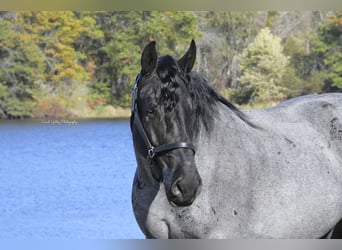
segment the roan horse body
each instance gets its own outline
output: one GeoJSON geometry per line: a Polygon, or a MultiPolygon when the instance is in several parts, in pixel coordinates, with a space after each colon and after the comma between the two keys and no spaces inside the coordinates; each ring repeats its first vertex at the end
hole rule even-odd
{"type": "Polygon", "coordinates": [[[132,203],[136,219],[146,238],[318,238],[330,232],[342,217],[342,93],[311,95],[288,100],[273,108],[251,111],[240,111],[210,88],[205,81],[198,73],[191,71],[195,59],[196,49],[193,41],[186,55],[177,61],[168,55],[157,59],[155,47],[155,43],[151,42],[145,49],[142,55],[142,69],[139,80],[135,106],[133,110],[131,123],[137,166],[132,193],[132,203]],[[153,145],[180,142],[191,142],[196,148],[195,154],[187,148],[172,149],[153,158],[146,157],[148,151],[133,117],[139,112],[142,126],[153,145]]]}

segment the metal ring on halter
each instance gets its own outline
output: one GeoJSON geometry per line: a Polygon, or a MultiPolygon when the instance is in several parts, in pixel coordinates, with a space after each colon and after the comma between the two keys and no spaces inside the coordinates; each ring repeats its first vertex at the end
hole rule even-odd
{"type": "Polygon", "coordinates": [[[153,159],[155,157],[154,148],[153,146],[152,148],[148,149],[148,156],[146,156],[150,159],[153,159]]]}

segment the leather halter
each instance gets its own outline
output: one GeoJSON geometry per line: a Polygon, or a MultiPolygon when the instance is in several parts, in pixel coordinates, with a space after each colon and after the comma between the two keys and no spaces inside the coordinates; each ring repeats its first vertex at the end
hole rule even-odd
{"type": "Polygon", "coordinates": [[[133,118],[133,124],[131,122],[131,126],[134,124],[136,125],[139,132],[147,148],[147,157],[148,159],[152,159],[170,151],[177,149],[183,148],[192,150],[195,155],[195,148],[193,144],[191,143],[184,142],[165,144],[157,146],[154,146],[150,141],[146,133],[141,121],[138,110],[137,106],[138,84],[141,78],[141,74],[137,74],[139,75],[136,78],[135,83],[132,90],[132,96],[131,115],[133,118]]]}

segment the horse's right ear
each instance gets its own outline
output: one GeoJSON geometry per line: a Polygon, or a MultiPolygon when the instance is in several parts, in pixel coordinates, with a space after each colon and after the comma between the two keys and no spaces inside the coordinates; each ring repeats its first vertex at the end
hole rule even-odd
{"type": "Polygon", "coordinates": [[[142,70],[141,72],[143,75],[152,73],[152,72],[156,66],[157,62],[156,41],[152,41],[145,47],[142,53],[141,62],[141,66],[142,70]]]}
{"type": "Polygon", "coordinates": [[[178,64],[183,71],[183,72],[188,73],[191,71],[194,65],[196,57],[196,45],[194,40],[192,40],[190,46],[190,47],[186,53],[182,58],[178,60],[178,64]]]}

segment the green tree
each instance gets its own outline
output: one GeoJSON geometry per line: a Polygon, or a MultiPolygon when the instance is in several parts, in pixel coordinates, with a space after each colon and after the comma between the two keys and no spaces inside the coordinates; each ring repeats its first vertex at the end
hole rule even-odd
{"type": "Polygon", "coordinates": [[[284,91],[280,84],[283,75],[289,59],[283,54],[283,48],[280,39],[272,34],[268,28],[266,28],[261,30],[253,42],[242,52],[241,59],[241,65],[242,74],[239,79],[241,82],[245,92],[251,96],[245,97],[253,102],[278,101],[284,98],[284,91]]]}
{"type": "Polygon", "coordinates": [[[320,93],[324,82],[321,77],[318,73],[314,71],[315,62],[314,61],[314,57],[310,54],[306,45],[306,39],[303,38],[304,34],[299,33],[295,36],[288,37],[284,45],[284,52],[290,59],[290,61],[286,68],[280,85],[286,88],[285,94],[288,98],[296,96],[314,93],[320,93]]]}
{"type": "Polygon", "coordinates": [[[317,70],[324,72],[326,85],[331,86],[342,89],[342,44],[341,40],[342,34],[342,11],[337,11],[332,15],[327,18],[327,19],[320,27],[317,34],[312,38],[313,48],[313,53],[316,59],[317,65],[317,70]]]}
{"type": "Polygon", "coordinates": [[[37,97],[39,90],[38,83],[42,76],[44,64],[39,49],[36,45],[32,36],[31,35],[21,31],[19,27],[12,20],[8,20],[0,17],[0,102],[0,109],[3,117],[16,117],[29,116],[37,97]]]}

